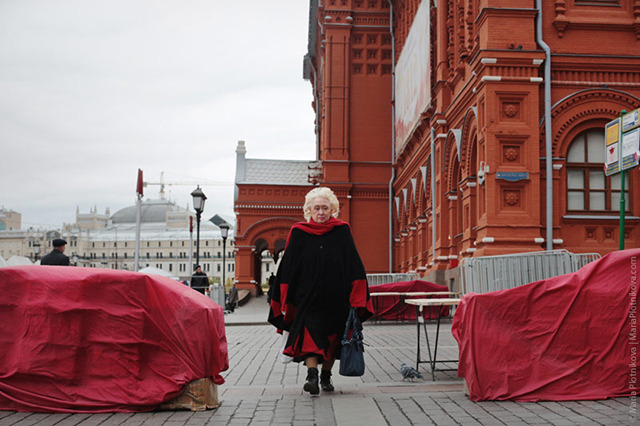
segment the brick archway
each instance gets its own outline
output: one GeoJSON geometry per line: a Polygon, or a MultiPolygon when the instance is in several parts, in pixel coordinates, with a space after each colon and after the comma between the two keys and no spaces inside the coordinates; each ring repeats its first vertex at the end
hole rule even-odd
{"type": "Polygon", "coordinates": [[[236,240],[236,281],[238,288],[250,290],[253,295],[260,294],[259,285],[261,281],[261,271],[259,266],[261,261],[264,250],[268,250],[273,257],[275,262],[283,250],[291,227],[295,223],[301,220],[301,218],[287,217],[272,217],[253,223],[242,236],[238,236],[236,240]]]}

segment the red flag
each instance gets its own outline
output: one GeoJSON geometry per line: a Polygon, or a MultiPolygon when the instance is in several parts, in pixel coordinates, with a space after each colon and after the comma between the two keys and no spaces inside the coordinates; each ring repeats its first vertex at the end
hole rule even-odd
{"type": "Polygon", "coordinates": [[[143,173],[141,169],[138,169],[137,186],[136,192],[141,198],[143,195],[143,173]]]}
{"type": "Polygon", "coordinates": [[[190,216],[189,219],[189,232],[192,233],[193,233],[193,216],[190,216]]]}

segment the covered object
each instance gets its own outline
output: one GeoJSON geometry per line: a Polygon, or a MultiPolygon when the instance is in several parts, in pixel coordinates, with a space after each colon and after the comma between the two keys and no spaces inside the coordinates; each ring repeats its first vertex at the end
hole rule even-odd
{"type": "MultiPolygon", "coordinates": [[[[430,282],[419,280],[396,282],[373,286],[369,288],[370,293],[391,293],[388,295],[379,295],[372,297],[374,309],[374,318],[388,320],[415,320],[416,316],[416,311],[415,306],[404,303],[404,300],[411,298],[417,299],[430,297],[452,297],[447,295],[417,296],[394,295],[394,293],[425,292],[449,292],[448,287],[430,282]]],[[[449,315],[449,306],[442,307],[425,307],[423,311],[423,316],[427,319],[436,319],[438,315],[437,309],[441,310],[440,314],[443,316],[449,315]]]]}
{"type": "Polygon", "coordinates": [[[229,367],[223,312],[218,305],[201,294],[169,278],[124,271],[56,266],[19,266],[0,268],[0,410],[63,412],[104,412],[149,411],[181,394],[192,380],[208,379],[219,385],[225,382],[220,373],[229,367]]]}
{"type": "Polygon", "coordinates": [[[539,281],[511,289],[482,294],[465,294],[453,317],[452,332],[458,342],[460,359],[458,375],[465,379],[471,400],[514,400],[519,401],[560,400],[590,400],[627,396],[636,390],[637,324],[636,314],[637,276],[637,263],[640,257],[640,249],[612,252],[575,272],[539,281]]]}

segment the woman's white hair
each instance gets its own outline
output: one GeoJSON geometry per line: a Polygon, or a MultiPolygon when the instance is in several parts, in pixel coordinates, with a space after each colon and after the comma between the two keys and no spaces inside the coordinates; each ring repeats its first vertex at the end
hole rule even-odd
{"type": "Polygon", "coordinates": [[[313,200],[317,197],[321,197],[326,199],[329,203],[331,208],[331,214],[335,219],[339,214],[339,202],[335,194],[330,188],[326,187],[317,187],[308,192],[305,197],[305,202],[303,208],[304,216],[307,221],[309,221],[311,217],[311,204],[313,200]]]}

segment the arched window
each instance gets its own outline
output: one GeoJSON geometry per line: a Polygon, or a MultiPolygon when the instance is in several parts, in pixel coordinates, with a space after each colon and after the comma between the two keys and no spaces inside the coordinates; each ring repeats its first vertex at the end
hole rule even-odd
{"type": "MultiPolygon", "coordinates": [[[[621,182],[619,173],[611,176],[605,176],[604,169],[604,129],[593,129],[580,134],[571,144],[567,156],[567,210],[573,212],[620,212],[620,196],[621,182]]],[[[625,190],[626,210],[629,211],[629,187],[628,174],[625,174],[625,190]]]]}

